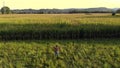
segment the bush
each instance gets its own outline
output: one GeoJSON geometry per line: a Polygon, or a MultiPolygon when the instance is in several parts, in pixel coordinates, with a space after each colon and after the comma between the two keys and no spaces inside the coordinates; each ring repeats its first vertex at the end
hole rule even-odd
{"type": "Polygon", "coordinates": [[[1,8],[1,13],[4,14],[10,14],[11,12],[9,7],[5,6],[1,8]]]}

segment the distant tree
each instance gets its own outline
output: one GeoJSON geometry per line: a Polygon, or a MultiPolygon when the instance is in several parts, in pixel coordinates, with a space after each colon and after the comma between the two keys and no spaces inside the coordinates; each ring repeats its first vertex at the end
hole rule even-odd
{"type": "Polygon", "coordinates": [[[116,8],[118,9],[113,9],[112,14],[112,16],[114,16],[118,13],[120,13],[120,8],[116,8]]]}
{"type": "Polygon", "coordinates": [[[115,16],[117,14],[113,12],[112,15],[113,16],[115,16]]]}
{"type": "Polygon", "coordinates": [[[11,12],[9,7],[5,6],[1,8],[1,13],[4,14],[10,14],[11,12]]]}

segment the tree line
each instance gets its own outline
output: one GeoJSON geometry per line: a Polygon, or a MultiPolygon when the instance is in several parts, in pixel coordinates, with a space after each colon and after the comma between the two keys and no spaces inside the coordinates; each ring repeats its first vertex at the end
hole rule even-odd
{"type": "Polygon", "coordinates": [[[76,8],[62,9],[54,9],[56,8],[50,9],[37,9],[39,10],[33,9],[19,9],[11,10],[9,7],[5,6],[1,8],[1,13],[4,14],[11,14],[9,13],[16,14],[60,14],[65,13],[65,14],[69,13],[67,14],[76,13],[111,13],[112,11],[112,9],[104,8],[106,7],[94,8],[90,8],[82,9],[76,8]]]}

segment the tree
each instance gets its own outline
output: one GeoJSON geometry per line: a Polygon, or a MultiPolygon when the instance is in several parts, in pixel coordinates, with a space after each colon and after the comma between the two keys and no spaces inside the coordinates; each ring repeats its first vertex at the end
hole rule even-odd
{"type": "Polygon", "coordinates": [[[10,12],[11,12],[9,7],[5,6],[1,8],[1,13],[4,14],[10,14],[10,12]]]}
{"type": "Polygon", "coordinates": [[[114,16],[118,13],[120,13],[120,8],[116,8],[118,9],[113,9],[112,14],[112,16],[114,16]]]}
{"type": "Polygon", "coordinates": [[[112,15],[113,16],[115,16],[117,14],[113,12],[112,15]]]}

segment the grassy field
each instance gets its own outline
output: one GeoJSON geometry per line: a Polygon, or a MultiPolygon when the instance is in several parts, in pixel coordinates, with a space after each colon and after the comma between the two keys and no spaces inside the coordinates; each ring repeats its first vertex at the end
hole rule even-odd
{"type": "Polygon", "coordinates": [[[7,15],[0,15],[0,68],[119,68],[120,66],[119,64],[120,62],[120,15],[112,16],[110,15],[112,14],[9,14],[7,15]],[[60,55],[58,59],[57,59],[54,54],[53,47],[57,44],[60,48],[60,55]]]}
{"type": "Polygon", "coordinates": [[[32,40],[34,41],[7,41],[9,42],[4,41],[0,42],[0,67],[3,68],[88,68],[118,68],[120,67],[119,62],[120,64],[120,39],[113,40],[107,39],[94,39],[88,40],[82,39],[84,40],[46,40],[38,41],[32,40]],[[59,59],[56,58],[54,54],[53,48],[56,44],[57,45],[60,47],[60,52],[59,59]]]}

